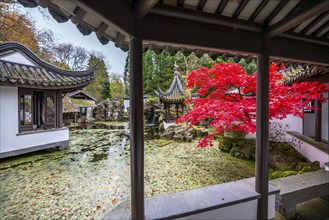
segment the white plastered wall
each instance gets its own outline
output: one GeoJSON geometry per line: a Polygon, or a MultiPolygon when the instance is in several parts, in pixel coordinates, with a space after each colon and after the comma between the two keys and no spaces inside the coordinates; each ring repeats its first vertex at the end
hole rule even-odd
{"type": "Polygon", "coordinates": [[[53,129],[52,131],[31,133],[27,134],[19,134],[18,127],[18,88],[16,87],[0,86],[0,153],[9,152],[17,150],[26,149],[32,147],[69,140],[69,134],[68,129],[53,129]]]}

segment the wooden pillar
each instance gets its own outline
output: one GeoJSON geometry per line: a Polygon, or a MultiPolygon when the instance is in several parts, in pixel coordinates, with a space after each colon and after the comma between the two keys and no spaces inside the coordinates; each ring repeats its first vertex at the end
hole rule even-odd
{"type": "Polygon", "coordinates": [[[255,186],[255,190],[259,193],[261,197],[258,201],[257,219],[268,219],[268,176],[269,142],[268,138],[269,134],[269,43],[268,39],[262,39],[261,41],[262,53],[257,56],[257,86],[256,103],[257,101],[256,110],[256,169],[255,186]]]}
{"type": "Polygon", "coordinates": [[[315,135],[314,140],[318,142],[321,142],[322,138],[320,137],[322,137],[321,132],[322,134],[322,122],[321,124],[322,119],[321,102],[317,100],[315,102],[315,107],[320,108],[320,110],[315,110],[315,135]]]}
{"type": "Polygon", "coordinates": [[[144,128],[143,105],[143,84],[143,64],[142,62],[143,56],[142,40],[140,32],[140,22],[136,19],[135,36],[131,37],[130,42],[130,137],[131,159],[131,219],[138,220],[143,220],[145,215],[144,212],[144,128]]]}
{"type": "Polygon", "coordinates": [[[55,95],[56,99],[55,104],[56,102],[56,126],[57,128],[61,128],[63,125],[63,115],[62,98],[62,91],[56,91],[55,95]]]}

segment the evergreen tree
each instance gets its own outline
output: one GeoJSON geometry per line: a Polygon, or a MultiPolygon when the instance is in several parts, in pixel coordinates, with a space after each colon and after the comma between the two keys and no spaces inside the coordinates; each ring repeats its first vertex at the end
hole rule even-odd
{"type": "Polygon", "coordinates": [[[125,87],[119,74],[116,74],[114,73],[110,75],[110,94],[112,99],[115,99],[121,102],[123,102],[124,97],[125,93],[124,94],[125,87]]]}
{"type": "Polygon", "coordinates": [[[95,54],[91,54],[89,59],[88,62],[88,67],[90,68],[95,67],[94,76],[94,80],[91,84],[84,88],[84,90],[94,96],[97,100],[97,102],[100,102],[107,99],[111,98],[110,95],[110,85],[109,78],[106,65],[102,57],[96,56],[95,54]]]}
{"type": "Polygon", "coordinates": [[[124,74],[123,78],[125,90],[125,95],[128,96],[129,96],[130,84],[130,77],[129,79],[130,73],[130,65],[129,61],[130,57],[129,56],[129,52],[126,58],[124,70],[124,74]]]}

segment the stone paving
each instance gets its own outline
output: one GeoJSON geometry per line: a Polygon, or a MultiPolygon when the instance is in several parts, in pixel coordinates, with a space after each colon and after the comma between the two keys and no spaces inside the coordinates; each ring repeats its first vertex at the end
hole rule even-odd
{"type": "MultiPolygon", "coordinates": [[[[297,211],[295,217],[292,219],[301,220],[329,220],[329,202],[323,199],[319,198],[315,198],[297,205],[297,211]]],[[[278,213],[276,213],[276,215],[275,220],[286,220],[286,218],[285,218],[278,213]]]]}
{"type": "MultiPolygon", "coordinates": [[[[296,205],[310,200],[318,197],[325,196],[329,196],[329,172],[324,170],[318,170],[318,171],[296,175],[273,180],[270,181],[270,184],[280,189],[280,194],[276,198],[276,209],[281,215],[285,217],[290,218],[294,217],[298,208],[296,210],[296,205]]],[[[299,212],[303,211],[303,209],[300,209],[299,212]]]]}

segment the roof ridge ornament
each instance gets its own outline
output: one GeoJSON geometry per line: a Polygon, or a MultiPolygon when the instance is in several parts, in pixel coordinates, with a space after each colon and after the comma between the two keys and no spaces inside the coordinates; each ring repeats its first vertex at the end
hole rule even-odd
{"type": "Polygon", "coordinates": [[[175,76],[179,76],[180,74],[178,70],[178,66],[175,60],[174,67],[174,74],[175,76]]]}

